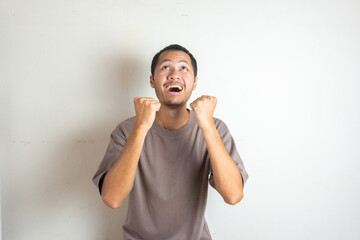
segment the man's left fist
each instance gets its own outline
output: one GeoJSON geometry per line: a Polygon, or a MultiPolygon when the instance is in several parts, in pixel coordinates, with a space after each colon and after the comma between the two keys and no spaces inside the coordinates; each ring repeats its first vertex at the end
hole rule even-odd
{"type": "Polygon", "coordinates": [[[203,95],[191,103],[190,106],[193,110],[195,114],[197,123],[198,125],[201,129],[205,129],[209,127],[213,124],[214,124],[213,119],[213,114],[217,103],[217,99],[216,97],[203,95]]]}

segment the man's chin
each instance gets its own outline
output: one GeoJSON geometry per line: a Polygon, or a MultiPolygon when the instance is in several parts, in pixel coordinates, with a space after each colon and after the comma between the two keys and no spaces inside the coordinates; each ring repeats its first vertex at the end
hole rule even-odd
{"type": "Polygon", "coordinates": [[[165,105],[170,108],[173,108],[174,109],[183,107],[186,103],[185,102],[175,103],[177,102],[173,102],[167,101],[169,102],[165,102],[165,105]]]}

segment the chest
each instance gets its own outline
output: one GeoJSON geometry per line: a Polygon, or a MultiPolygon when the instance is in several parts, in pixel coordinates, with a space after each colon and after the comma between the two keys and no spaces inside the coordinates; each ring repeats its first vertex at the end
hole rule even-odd
{"type": "Polygon", "coordinates": [[[195,133],[184,136],[174,137],[165,137],[160,135],[154,134],[149,135],[145,140],[137,171],[138,184],[147,191],[149,195],[165,200],[169,200],[181,197],[190,196],[199,190],[207,180],[209,169],[209,160],[205,142],[201,132],[195,133]]]}

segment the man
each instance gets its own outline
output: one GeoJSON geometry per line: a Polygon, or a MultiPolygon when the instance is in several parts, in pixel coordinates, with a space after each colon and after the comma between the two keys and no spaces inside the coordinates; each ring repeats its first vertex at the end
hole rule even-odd
{"type": "Polygon", "coordinates": [[[120,123],[111,134],[111,140],[105,155],[93,179],[94,183],[99,187],[101,196],[105,204],[112,208],[119,208],[128,195],[128,214],[123,229],[124,240],[142,239],[151,240],[203,240],[212,239],[204,217],[207,198],[208,182],[220,193],[226,203],[231,204],[237,204],[243,197],[243,186],[248,176],[228,129],[222,121],[213,117],[217,99],[211,96],[201,96],[189,105],[193,110],[187,109],[187,104],[192,92],[197,87],[197,63],[192,54],[186,49],[178,45],[170,45],[159,52],[154,56],[151,67],[150,86],[155,89],[158,100],[146,97],[134,98],[136,116],[120,123]]]}

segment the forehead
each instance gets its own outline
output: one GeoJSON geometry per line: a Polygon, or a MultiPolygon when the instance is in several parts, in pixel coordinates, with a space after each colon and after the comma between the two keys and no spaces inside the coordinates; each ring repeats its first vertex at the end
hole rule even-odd
{"type": "Polygon", "coordinates": [[[165,60],[169,60],[174,62],[185,61],[189,64],[191,65],[191,60],[190,56],[186,53],[182,51],[176,50],[167,50],[160,54],[159,58],[158,63],[162,63],[165,60]]]}

